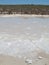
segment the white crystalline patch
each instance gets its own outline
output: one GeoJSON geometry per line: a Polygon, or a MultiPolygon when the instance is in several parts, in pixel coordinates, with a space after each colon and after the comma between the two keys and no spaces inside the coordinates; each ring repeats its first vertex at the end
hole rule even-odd
{"type": "Polygon", "coordinates": [[[31,59],[27,59],[24,61],[28,64],[32,64],[32,60],[31,59]]]}
{"type": "Polygon", "coordinates": [[[44,34],[38,41],[37,39],[36,46],[40,48],[46,52],[49,53],[49,42],[44,36],[44,34]]]}
{"type": "Polygon", "coordinates": [[[32,28],[30,27],[25,28],[28,30],[29,30],[32,28]]]}
{"type": "MultiPolygon", "coordinates": [[[[47,51],[47,52],[49,52],[49,43],[46,38],[44,37],[44,35],[41,35],[41,38],[38,39],[37,40],[30,40],[30,39],[22,39],[20,35],[20,38],[13,40],[14,38],[13,39],[9,37],[11,41],[7,40],[7,42],[3,40],[0,42],[0,49],[3,53],[5,53],[5,54],[8,53],[10,55],[10,54],[12,55],[12,54],[17,56],[18,54],[21,54],[21,56],[27,53],[27,52],[32,52],[32,51],[37,49],[37,46],[39,49],[41,48],[41,49],[43,49],[45,52],[47,51]],[[1,47],[2,46],[2,47],[1,47]]],[[[39,51],[40,51],[40,50],[39,51]]]]}
{"type": "Polygon", "coordinates": [[[19,45],[21,44],[17,44],[17,47],[21,46],[19,45]]]}
{"type": "Polygon", "coordinates": [[[44,38],[42,36],[39,40],[39,42],[43,41],[44,38]]]}
{"type": "Polygon", "coordinates": [[[28,35],[31,33],[27,32],[24,34],[28,35]]]}
{"type": "Polygon", "coordinates": [[[37,61],[43,59],[43,57],[42,56],[38,56],[35,60],[37,61]]]}
{"type": "Polygon", "coordinates": [[[39,55],[38,59],[42,59],[44,57],[40,56],[39,55]]]}
{"type": "Polygon", "coordinates": [[[11,44],[9,41],[8,46],[11,46],[12,43],[11,44]]]}
{"type": "Polygon", "coordinates": [[[33,36],[36,36],[38,34],[34,33],[33,36]]]}
{"type": "Polygon", "coordinates": [[[36,40],[32,40],[32,43],[36,43],[38,41],[36,40]]]}
{"type": "Polygon", "coordinates": [[[19,48],[16,48],[15,52],[18,53],[20,52],[19,48]]]}
{"type": "Polygon", "coordinates": [[[17,40],[20,42],[22,42],[22,39],[17,40]]]}

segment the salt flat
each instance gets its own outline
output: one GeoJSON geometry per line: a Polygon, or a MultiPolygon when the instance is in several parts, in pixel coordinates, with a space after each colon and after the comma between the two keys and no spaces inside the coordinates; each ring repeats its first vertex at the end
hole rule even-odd
{"type": "Polygon", "coordinates": [[[14,16],[16,17],[0,17],[0,56],[1,60],[0,58],[0,64],[4,65],[8,65],[6,64],[11,65],[13,64],[14,65],[14,64],[17,65],[17,64],[20,65],[21,62],[21,65],[26,65],[28,63],[29,64],[30,62],[31,65],[35,64],[33,65],[39,65],[40,62],[40,65],[47,65],[45,64],[49,65],[49,18],[45,18],[41,17],[40,18],[36,17],[18,17],[14,16]],[[5,57],[5,61],[4,59],[5,57]],[[10,62],[9,60],[10,58],[10,62]]]}

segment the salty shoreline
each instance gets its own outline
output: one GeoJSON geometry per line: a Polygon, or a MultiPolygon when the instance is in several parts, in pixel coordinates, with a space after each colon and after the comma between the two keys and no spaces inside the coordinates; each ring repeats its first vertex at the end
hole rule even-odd
{"type": "Polygon", "coordinates": [[[18,17],[16,16],[21,17],[48,17],[49,19],[49,15],[42,15],[30,14],[9,14],[11,15],[5,14],[6,15],[2,14],[1,13],[0,17],[18,17]]]}

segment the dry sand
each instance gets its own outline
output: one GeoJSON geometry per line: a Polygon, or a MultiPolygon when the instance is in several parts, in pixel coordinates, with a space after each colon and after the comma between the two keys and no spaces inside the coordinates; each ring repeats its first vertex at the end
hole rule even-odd
{"type": "MultiPolygon", "coordinates": [[[[30,64],[27,62],[24,61],[26,60],[23,56],[22,58],[14,57],[6,55],[4,55],[0,54],[0,65],[49,65],[49,55],[43,52],[40,53],[39,52],[36,59],[33,59],[32,57],[32,63],[30,64]]],[[[28,58],[27,57],[27,59],[28,59],[28,58]]],[[[30,61],[30,58],[29,59],[30,61]]]]}

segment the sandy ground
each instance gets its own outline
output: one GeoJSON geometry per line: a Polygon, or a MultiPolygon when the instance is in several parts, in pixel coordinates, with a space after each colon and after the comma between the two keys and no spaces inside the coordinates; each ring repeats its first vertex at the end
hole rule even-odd
{"type": "Polygon", "coordinates": [[[38,53],[37,57],[33,59],[33,56],[32,59],[28,58],[27,58],[21,57],[23,58],[14,57],[6,55],[2,55],[1,53],[0,58],[0,65],[49,65],[49,55],[45,53],[41,52],[42,53],[38,53]],[[27,63],[26,60],[28,59],[33,63],[29,63],[29,60],[27,63]]]}

